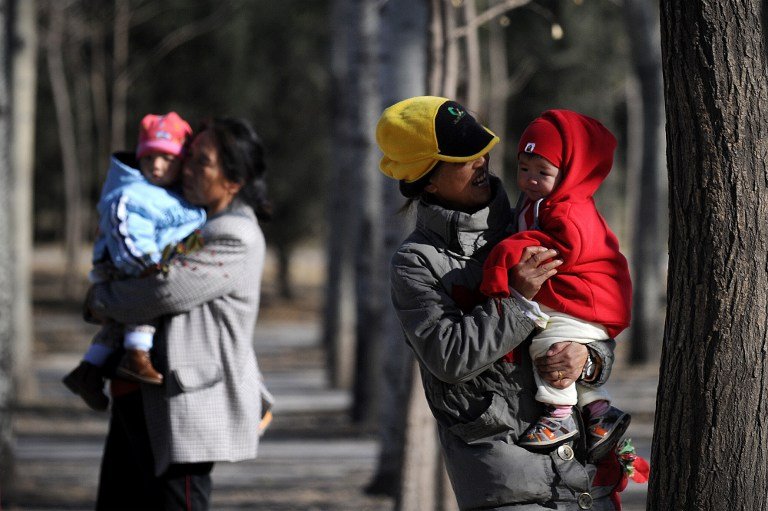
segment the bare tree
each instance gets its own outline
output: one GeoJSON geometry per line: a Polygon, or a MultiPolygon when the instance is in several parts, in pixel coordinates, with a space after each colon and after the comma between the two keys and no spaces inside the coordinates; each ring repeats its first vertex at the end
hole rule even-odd
{"type": "Polygon", "coordinates": [[[323,315],[323,343],[326,349],[331,384],[340,388],[351,388],[353,379],[354,363],[355,282],[353,242],[356,216],[353,207],[353,196],[356,191],[356,167],[351,155],[350,138],[353,104],[349,102],[348,88],[350,84],[348,77],[350,63],[348,55],[353,44],[351,22],[352,0],[333,0],[331,22],[334,34],[331,52],[331,72],[333,96],[333,109],[331,142],[338,157],[331,167],[329,175],[329,192],[328,219],[329,231],[327,245],[327,282],[325,292],[325,309],[323,315]],[[337,186],[342,182],[352,183],[352,186],[337,186]]]}
{"type": "MultiPolygon", "coordinates": [[[[408,401],[412,386],[410,377],[414,366],[414,359],[401,328],[385,289],[383,353],[381,399],[379,427],[381,448],[376,473],[366,490],[370,493],[397,495],[402,472],[406,415],[403,411],[403,404],[408,401]]],[[[425,94],[427,89],[427,74],[429,5],[426,0],[390,0],[383,5],[381,16],[381,73],[380,88],[384,108],[406,98],[425,94]]],[[[381,175],[384,213],[382,217],[385,223],[384,246],[379,263],[382,268],[389,268],[389,260],[413,225],[412,219],[398,212],[403,199],[398,190],[396,182],[381,175]]],[[[409,463],[414,466],[408,471],[416,470],[421,460],[412,457],[409,463]]],[[[432,434],[435,427],[432,422],[431,429],[432,434]]]]}
{"type": "Polygon", "coordinates": [[[356,240],[356,365],[352,415],[354,420],[375,425],[378,414],[381,359],[381,348],[384,337],[384,302],[386,294],[386,267],[382,265],[383,240],[384,234],[382,191],[383,181],[378,169],[379,154],[376,149],[374,128],[381,109],[379,86],[379,33],[380,17],[378,0],[361,0],[355,3],[358,14],[353,18],[359,20],[357,33],[353,39],[356,43],[350,54],[349,80],[353,83],[350,88],[350,99],[356,106],[351,132],[353,162],[360,179],[360,187],[354,191],[355,214],[359,217],[356,240]]]}
{"type": "MultiPolygon", "coordinates": [[[[13,209],[0,216],[0,468],[0,486],[5,487],[10,482],[13,469],[11,407],[14,395],[13,372],[13,327],[14,309],[13,305],[14,293],[13,221],[13,209]]],[[[10,204],[11,198],[9,193],[12,188],[11,147],[12,120],[10,99],[11,87],[11,64],[9,31],[12,24],[10,0],[0,0],[0,204],[10,204]]]]}
{"type": "Polygon", "coordinates": [[[649,348],[658,346],[662,335],[660,316],[663,297],[663,266],[665,250],[661,215],[663,190],[662,170],[663,166],[663,114],[664,110],[662,82],[661,55],[657,10],[652,0],[624,0],[625,23],[629,36],[633,67],[640,91],[641,109],[639,118],[631,115],[628,122],[638,125],[640,134],[639,167],[631,170],[638,177],[632,181],[636,185],[628,188],[628,192],[637,196],[633,202],[635,207],[632,250],[633,287],[634,291],[632,317],[630,363],[643,363],[649,360],[649,348]]]}
{"type": "Polygon", "coordinates": [[[65,41],[65,34],[64,30],[67,13],[68,2],[48,0],[46,7],[48,21],[47,32],[45,39],[45,51],[49,76],[51,83],[58,127],[58,133],[62,157],[65,197],[65,238],[66,272],[63,284],[64,295],[70,298],[80,296],[78,269],[79,253],[83,240],[82,196],[81,187],[81,165],[78,157],[75,133],[75,123],[71,103],[71,97],[65,71],[63,48],[65,41]]]}
{"type": "Polygon", "coordinates": [[[711,509],[752,510],[768,508],[768,469],[763,459],[768,443],[764,419],[768,412],[768,318],[768,221],[768,165],[766,139],[768,128],[768,56],[765,50],[768,37],[765,0],[722,0],[718,2],[692,2],[688,0],[665,0],[661,2],[661,26],[670,188],[670,266],[668,288],[668,309],[656,411],[648,510],[694,510],[711,509]]]}
{"type": "Polygon", "coordinates": [[[31,267],[33,222],[32,203],[34,152],[34,126],[36,99],[37,21],[37,2],[33,0],[17,1],[12,3],[13,56],[12,73],[13,81],[11,89],[12,99],[12,123],[13,127],[12,148],[13,192],[10,210],[14,213],[13,243],[15,267],[14,274],[14,375],[18,398],[23,398],[32,394],[34,383],[29,370],[32,354],[31,267]]]}

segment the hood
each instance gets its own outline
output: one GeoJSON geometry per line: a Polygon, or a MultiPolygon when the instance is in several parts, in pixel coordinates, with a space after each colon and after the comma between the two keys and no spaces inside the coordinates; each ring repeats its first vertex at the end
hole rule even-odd
{"type": "Polygon", "coordinates": [[[138,167],[138,163],[133,154],[127,153],[115,153],[111,156],[109,169],[102,191],[102,196],[106,196],[111,192],[130,184],[138,182],[144,182],[146,181],[138,167]]]}
{"type": "Polygon", "coordinates": [[[597,120],[569,110],[548,110],[542,114],[542,118],[552,123],[560,134],[562,139],[562,162],[559,170],[564,174],[560,183],[544,202],[549,205],[564,202],[581,202],[592,197],[611,169],[617,142],[612,133],[597,120]]]}

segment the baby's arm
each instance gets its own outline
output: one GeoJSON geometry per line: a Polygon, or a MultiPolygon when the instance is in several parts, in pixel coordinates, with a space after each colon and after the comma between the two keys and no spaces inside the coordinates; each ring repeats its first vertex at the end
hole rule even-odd
{"type": "Polygon", "coordinates": [[[104,229],[107,247],[112,261],[119,270],[129,276],[139,276],[149,267],[157,263],[160,257],[160,251],[156,241],[156,226],[150,215],[146,214],[142,208],[124,195],[113,203],[109,210],[108,229],[104,229]]]}

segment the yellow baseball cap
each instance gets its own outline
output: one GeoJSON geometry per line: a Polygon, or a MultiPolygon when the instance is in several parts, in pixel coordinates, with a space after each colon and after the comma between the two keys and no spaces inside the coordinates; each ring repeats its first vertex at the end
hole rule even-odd
{"type": "Polygon", "coordinates": [[[376,132],[377,143],[384,155],[380,162],[380,170],[389,177],[408,182],[414,182],[426,174],[440,161],[455,162],[464,162],[471,161],[487,153],[499,142],[499,138],[492,132],[477,122],[460,104],[446,98],[431,96],[418,96],[401,101],[385,109],[377,123],[376,132]]]}

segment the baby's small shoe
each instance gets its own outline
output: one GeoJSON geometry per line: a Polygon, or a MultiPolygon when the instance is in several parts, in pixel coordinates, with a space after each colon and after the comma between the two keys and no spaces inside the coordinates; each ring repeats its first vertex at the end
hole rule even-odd
{"type": "Polygon", "coordinates": [[[68,389],[82,398],[90,408],[96,411],[103,411],[107,410],[109,403],[109,399],[104,392],[104,386],[105,380],[102,372],[100,368],[86,361],[82,361],[76,368],[65,376],[62,380],[63,383],[68,389]]]}
{"type": "Polygon", "coordinates": [[[553,447],[571,439],[577,438],[579,434],[578,427],[573,417],[573,413],[563,418],[557,418],[549,416],[543,416],[526,430],[518,444],[519,445],[531,449],[553,447]]]}
{"type": "Polygon", "coordinates": [[[118,376],[131,381],[155,385],[162,385],[163,381],[163,375],[156,370],[152,364],[148,350],[127,349],[118,366],[116,372],[118,376]]]}
{"type": "Polygon", "coordinates": [[[589,458],[593,461],[599,460],[606,456],[615,446],[627,429],[631,421],[631,415],[617,408],[611,406],[605,414],[599,415],[594,417],[590,417],[587,429],[587,448],[589,458]]]}

